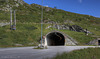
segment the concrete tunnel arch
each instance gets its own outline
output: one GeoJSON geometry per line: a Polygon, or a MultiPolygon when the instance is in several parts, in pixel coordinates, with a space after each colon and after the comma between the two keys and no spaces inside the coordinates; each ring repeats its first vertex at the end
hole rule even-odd
{"type": "Polygon", "coordinates": [[[46,40],[45,45],[48,46],[64,46],[65,44],[65,37],[61,32],[55,31],[53,32],[51,32],[46,35],[45,42],[46,40]]]}

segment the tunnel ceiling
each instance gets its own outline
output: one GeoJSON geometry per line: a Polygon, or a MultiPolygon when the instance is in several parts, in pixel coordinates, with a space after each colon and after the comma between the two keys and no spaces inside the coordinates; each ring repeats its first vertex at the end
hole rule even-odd
{"type": "Polygon", "coordinates": [[[65,44],[65,39],[64,35],[58,32],[52,32],[50,33],[46,36],[47,40],[47,45],[50,46],[64,46],[65,44]]]}

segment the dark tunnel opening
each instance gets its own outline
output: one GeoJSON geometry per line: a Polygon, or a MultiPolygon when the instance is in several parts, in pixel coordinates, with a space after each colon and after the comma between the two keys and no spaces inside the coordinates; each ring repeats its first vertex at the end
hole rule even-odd
{"type": "Polygon", "coordinates": [[[100,40],[98,40],[98,45],[100,45],[100,40]]]}
{"type": "Polygon", "coordinates": [[[47,36],[47,45],[50,46],[64,46],[65,44],[65,38],[61,33],[57,32],[51,32],[53,33],[49,33],[47,36]]]}

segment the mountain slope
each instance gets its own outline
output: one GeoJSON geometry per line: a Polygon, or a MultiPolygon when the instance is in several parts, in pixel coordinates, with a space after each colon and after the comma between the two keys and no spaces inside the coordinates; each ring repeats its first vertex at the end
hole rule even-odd
{"type": "MultiPolygon", "coordinates": [[[[40,42],[38,42],[40,39],[41,29],[40,25],[41,19],[41,7],[42,7],[41,5],[33,4],[30,5],[26,3],[22,0],[0,0],[0,22],[9,22],[10,20],[10,10],[13,9],[11,10],[16,10],[17,23],[16,28],[17,26],[17,30],[15,31],[13,31],[9,29],[9,24],[8,26],[0,27],[0,46],[15,46],[19,44],[21,46],[36,45],[40,42]]],[[[80,45],[83,45],[94,39],[98,38],[97,37],[93,37],[94,35],[96,36],[100,36],[100,18],[93,17],[93,16],[78,14],[62,10],[54,8],[47,7],[43,7],[44,12],[43,10],[44,15],[43,18],[44,25],[43,26],[43,35],[44,35],[51,31],[56,30],[58,29],[48,28],[50,29],[44,29],[49,26],[55,25],[55,23],[60,24],[61,24],[78,25],[82,27],[83,29],[87,29],[94,34],[89,34],[87,37],[84,33],[80,32],[76,32],[67,30],[58,30],[60,31],[66,34],[67,34],[78,41],[80,45]],[[55,22],[52,24],[50,23],[55,22]]]]}
{"type": "MultiPolygon", "coordinates": [[[[26,3],[22,0],[8,0],[10,2],[6,2],[2,3],[1,7],[3,8],[0,8],[1,9],[5,9],[4,11],[8,12],[7,11],[8,11],[9,14],[9,10],[7,10],[6,11],[7,7],[9,9],[13,8],[11,9],[13,10],[17,10],[17,18],[18,20],[24,22],[22,21],[26,22],[25,21],[29,22],[27,21],[31,22],[30,21],[36,22],[40,22],[41,14],[41,6],[36,4],[32,4],[30,5],[26,3]]],[[[42,20],[46,21],[46,20],[50,21],[54,21],[65,22],[66,20],[70,20],[78,22],[82,22],[81,21],[83,22],[84,20],[91,23],[93,20],[94,23],[98,23],[98,22],[100,19],[100,18],[92,17],[94,16],[84,15],[78,14],[69,12],[62,10],[56,9],[54,8],[44,7],[44,19],[42,20]]],[[[2,0],[5,1],[6,1],[6,0],[2,0]]]]}

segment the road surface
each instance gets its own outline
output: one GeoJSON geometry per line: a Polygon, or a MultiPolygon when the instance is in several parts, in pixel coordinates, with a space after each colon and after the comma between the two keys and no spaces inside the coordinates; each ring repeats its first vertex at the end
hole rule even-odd
{"type": "Polygon", "coordinates": [[[33,49],[33,47],[25,47],[11,48],[0,48],[0,59],[42,59],[55,57],[57,53],[58,54],[59,53],[60,54],[64,52],[69,52],[74,50],[86,48],[90,47],[94,48],[97,46],[49,46],[48,49],[33,49]]]}

